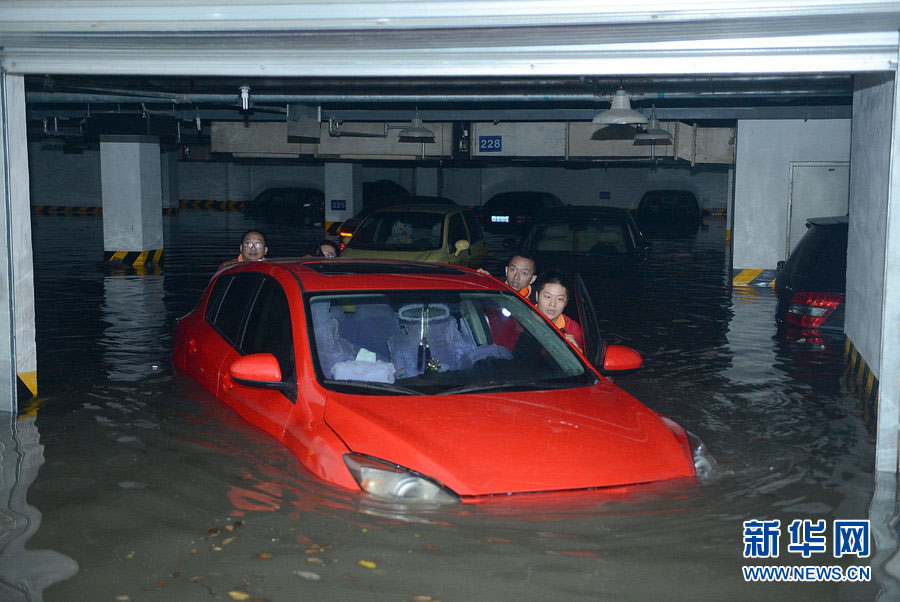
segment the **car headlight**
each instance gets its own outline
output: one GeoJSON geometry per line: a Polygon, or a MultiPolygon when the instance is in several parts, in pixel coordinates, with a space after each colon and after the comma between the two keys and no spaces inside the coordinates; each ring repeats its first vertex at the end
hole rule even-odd
{"type": "Polygon", "coordinates": [[[716,461],[708,451],[704,443],[697,436],[687,430],[686,432],[691,449],[696,475],[698,479],[706,479],[710,478],[716,474],[718,470],[718,466],[716,461]]]}
{"type": "Polygon", "coordinates": [[[362,455],[350,453],[344,455],[345,463],[362,490],[374,496],[396,501],[424,501],[442,503],[455,503],[459,501],[456,494],[434,481],[424,476],[397,465],[362,455]]]}

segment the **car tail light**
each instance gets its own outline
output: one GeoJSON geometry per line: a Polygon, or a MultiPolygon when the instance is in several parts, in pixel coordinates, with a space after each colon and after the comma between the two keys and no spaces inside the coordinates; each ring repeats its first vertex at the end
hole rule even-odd
{"type": "Polygon", "coordinates": [[[785,322],[803,328],[819,328],[833,312],[844,300],[844,295],[831,293],[817,293],[801,292],[795,294],[791,300],[791,304],[785,316],[785,322]]]}

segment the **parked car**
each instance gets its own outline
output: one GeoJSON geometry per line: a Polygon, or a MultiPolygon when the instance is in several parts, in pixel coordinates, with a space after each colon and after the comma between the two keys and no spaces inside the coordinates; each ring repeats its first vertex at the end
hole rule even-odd
{"type": "Polygon", "coordinates": [[[651,243],[646,241],[638,228],[630,211],[622,208],[591,206],[569,206],[539,214],[536,218],[536,223],[518,246],[534,255],[540,271],[555,267],[569,272],[574,268],[587,272],[617,272],[633,270],[645,264],[651,243]]]}
{"type": "Polygon", "coordinates": [[[343,245],[347,244],[360,224],[373,212],[383,208],[398,205],[425,204],[456,205],[455,201],[446,197],[408,194],[397,194],[383,196],[369,202],[355,215],[341,224],[334,226],[335,232],[339,234],[343,245]]]}
{"type": "Polygon", "coordinates": [[[322,226],[325,221],[325,208],[324,195],[322,191],[314,188],[296,187],[278,187],[264,190],[245,206],[245,214],[259,216],[269,219],[283,221],[287,223],[308,226],[322,226]]]}
{"type": "Polygon", "coordinates": [[[483,267],[487,256],[487,249],[481,227],[471,210],[454,205],[438,204],[393,205],[372,212],[358,228],[341,254],[348,258],[392,259],[463,265],[469,267],[483,267]]]}
{"type": "Polygon", "coordinates": [[[776,323],[794,328],[843,331],[844,321],[844,303],[846,287],[848,228],[848,216],[809,218],[806,223],[808,229],[786,261],[779,262],[776,274],[775,291],[777,296],[776,323]]]}
{"type": "MultiPolygon", "coordinates": [[[[238,414],[285,444],[312,474],[335,485],[398,501],[475,502],[496,495],[573,491],[693,478],[709,466],[702,444],[673,421],[654,412],[602,376],[588,361],[600,335],[585,331],[585,354],[580,353],[536,309],[496,279],[456,266],[417,263],[308,259],[241,263],[216,273],[194,309],[175,324],[173,362],[238,414]],[[494,342],[495,332],[514,327],[519,338],[505,346],[494,342]]],[[[641,357],[631,349],[610,345],[602,366],[634,369],[641,357]]]]}
{"type": "Polygon", "coordinates": [[[635,212],[636,221],[641,230],[649,236],[665,236],[669,235],[682,236],[696,234],[702,223],[702,211],[694,193],[686,190],[652,190],[644,194],[635,212]]]}
{"type": "Polygon", "coordinates": [[[563,207],[564,203],[555,195],[548,192],[526,191],[510,191],[493,195],[482,207],[476,209],[479,218],[485,230],[495,233],[526,233],[534,222],[537,214],[545,210],[563,207]]]}

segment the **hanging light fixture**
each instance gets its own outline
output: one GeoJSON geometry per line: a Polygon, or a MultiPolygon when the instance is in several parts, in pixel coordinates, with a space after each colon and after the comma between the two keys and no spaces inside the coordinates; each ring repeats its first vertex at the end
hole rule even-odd
{"type": "Polygon", "coordinates": [[[670,141],[674,139],[671,133],[661,128],[658,118],[656,116],[654,107],[651,112],[648,122],[644,129],[636,134],[634,137],[635,140],[645,140],[661,142],[662,141],[670,141]]]}
{"type": "Polygon", "coordinates": [[[640,112],[631,109],[629,95],[622,89],[618,89],[611,100],[611,105],[610,109],[597,113],[592,120],[592,123],[600,125],[620,125],[643,124],[648,123],[648,119],[640,112]]]}
{"type": "Polygon", "coordinates": [[[398,138],[415,141],[433,141],[435,136],[433,131],[425,127],[416,110],[415,115],[409,125],[398,133],[398,138]]]}

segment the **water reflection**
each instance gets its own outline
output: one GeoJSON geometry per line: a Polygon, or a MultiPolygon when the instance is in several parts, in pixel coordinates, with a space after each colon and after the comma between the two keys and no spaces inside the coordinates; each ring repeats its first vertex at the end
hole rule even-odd
{"type": "Polygon", "coordinates": [[[24,413],[18,418],[9,414],[0,414],[0,521],[0,597],[4,600],[19,600],[38,601],[43,599],[43,590],[54,583],[74,576],[78,570],[78,565],[73,559],[52,550],[25,550],[25,544],[41,527],[41,512],[26,501],[26,495],[31,484],[37,478],[39,469],[44,462],[43,447],[40,443],[40,434],[35,423],[37,402],[33,402],[34,408],[24,413]]]}
{"type": "Polygon", "coordinates": [[[121,273],[103,277],[103,292],[102,319],[107,325],[99,342],[108,376],[111,381],[136,381],[158,370],[167,363],[170,353],[169,347],[167,315],[164,300],[164,279],[161,271],[154,274],[135,274],[121,273]]]}

